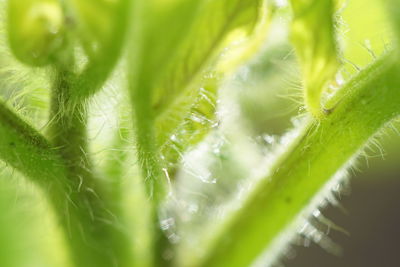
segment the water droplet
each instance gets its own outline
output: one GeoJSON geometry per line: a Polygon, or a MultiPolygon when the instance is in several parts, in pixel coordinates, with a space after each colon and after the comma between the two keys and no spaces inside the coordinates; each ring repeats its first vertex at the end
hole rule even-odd
{"type": "Polygon", "coordinates": [[[272,135],[268,135],[266,134],[262,136],[263,139],[267,144],[272,145],[276,143],[276,137],[272,135]]]}
{"type": "Polygon", "coordinates": [[[289,4],[288,3],[287,0],[275,0],[275,2],[276,6],[280,8],[285,7],[289,4]]]}
{"type": "Polygon", "coordinates": [[[208,120],[204,117],[200,115],[193,112],[190,117],[192,121],[199,123],[203,125],[205,125],[207,121],[208,120]]]}
{"type": "Polygon", "coordinates": [[[174,142],[178,142],[178,138],[177,137],[174,133],[170,138],[170,140],[174,142]]]}
{"type": "Polygon", "coordinates": [[[336,84],[340,86],[342,86],[345,82],[345,81],[342,74],[339,72],[338,72],[335,78],[336,84]]]}
{"type": "Polygon", "coordinates": [[[173,244],[177,244],[180,240],[181,239],[180,236],[175,233],[172,233],[169,235],[168,236],[169,241],[173,244]]]}
{"type": "Polygon", "coordinates": [[[302,113],[306,112],[306,107],[304,106],[300,106],[298,109],[298,114],[304,114],[302,113]]]}
{"type": "Polygon", "coordinates": [[[174,218],[170,217],[172,218],[166,218],[168,219],[161,220],[160,225],[161,229],[164,231],[166,231],[174,227],[175,227],[175,222],[174,218]]]}
{"type": "Polygon", "coordinates": [[[199,208],[198,204],[194,203],[192,203],[188,205],[188,211],[193,214],[198,212],[199,208]]]}
{"type": "Polygon", "coordinates": [[[372,50],[372,48],[371,41],[369,39],[365,39],[364,42],[365,47],[370,50],[372,50]]]}

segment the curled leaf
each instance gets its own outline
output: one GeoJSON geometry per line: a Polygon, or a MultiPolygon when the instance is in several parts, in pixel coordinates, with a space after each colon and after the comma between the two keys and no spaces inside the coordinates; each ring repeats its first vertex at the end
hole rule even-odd
{"type": "Polygon", "coordinates": [[[84,47],[89,56],[95,53],[97,46],[101,46],[108,42],[112,34],[117,8],[121,1],[117,0],[72,0],[71,5],[76,21],[79,36],[82,41],[84,47]]]}
{"type": "Polygon", "coordinates": [[[339,65],[337,59],[335,34],[333,17],[335,6],[334,0],[291,0],[293,11],[292,34],[292,41],[295,47],[300,63],[302,71],[305,91],[305,104],[308,110],[317,118],[323,116],[323,109],[321,103],[321,96],[327,83],[334,78],[339,65]]]}
{"type": "MultiPolygon", "coordinates": [[[[182,42],[180,51],[175,56],[157,85],[153,98],[153,105],[156,115],[156,124],[157,142],[166,161],[169,165],[175,164],[184,152],[201,141],[214,126],[218,124],[215,117],[217,102],[217,90],[225,69],[218,65],[221,61],[221,55],[226,47],[237,40],[238,35],[243,40],[250,35],[263,17],[264,2],[259,0],[244,1],[240,0],[231,1],[219,0],[217,1],[206,1],[199,7],[199,14],[187,36],[182,42]]],[[[237,65],[238,57],[230,65],[237,65]]],[[[254,48],[253,44],[247,47],[254,48]]]]}
{"type": "MultiPolygon", "coordinates": [[[[137,129],[146,133],[141,138],[138,133],[138,144],[143,143],[139,139],[148,139],[150,135],[157,157],[164,156],[163,166],[174,167],[183,153],[201,141],[215,124],[215,114],[217,102],[217,90],[220,78],[224,73],[224,68],[217,66],[226,47],[237,40],[234,33],[242,32],[241,38],[245,35],[249,36],[264,17],[262,11],[266,6],[264,0],[175,0],[169,1],[151,0],[143,3],[140,15],[144,18],[141,22],[143,35],[138,35],[134,42],[136,46],[140,43],[140,51],[135,52],[135,58],[132,59],[135,78],[131,80],[131,90],[136,116],[137,129]],[[165,3],[164,10],[155,8],[161,3],[165,3]]],[[[236,58],[235,63],[240,60],[236,58]]]]}

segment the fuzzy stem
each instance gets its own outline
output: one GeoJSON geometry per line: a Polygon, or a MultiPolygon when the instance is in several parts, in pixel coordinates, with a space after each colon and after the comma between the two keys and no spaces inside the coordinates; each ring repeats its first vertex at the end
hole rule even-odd
{"type": "Polygon", "coordinates": [[[128,81],[130,95],[131,99],[135,132],[137,155],[140,166],[141,175],[145,185],[151,211],[149,212],[150,216],[151,225],[148,226],[152,233],[152,257],[150,260],[152,266],[170,266],[171,261],[165,259],[164,255],[170,247],[169,241],[163,232],[160,226],[160,207],[166,195],[166,179],[162,172],[156,142],[154,124],[155,126],[155,114],[151,104],[153,91],[151,86],[153,81],[152,72],[146,72],[142,67],[146,59],[144,52],[144,39],[145,33],[148,28],[147,21],[145,16],[149,13],[150,3],[145,1],[135,1],[133,9],[135,11],[132,17],[131,26],[131,40],[129,50],[129,71],[130,75],[128,81]]]}
{"type": "Polygon", "coordinates": [[[49,184],[57,180],[65,180],[65,172],[64,163],[55,150],[52,149],[50,143],[38,132],[26,122],[7,107],[4,103],[0,102],[0,158],[8,164],[19,171],[24,174],[33,181],[42,184],[49,184]]]}
{"type": "Polygon", "coordinates": [[[128,23],[128,19],[131,8],[131,0],[121,0],[118,4],[118,8],[115,15],[115,19],[113,29],[113,34],[109,38],[106,43],[101,46],[101,49],[97,56],[91,60],[80,75],[79,74],[73,82],[77,84],[74,86],[81,89],[74,92],[72,96],[74,100],[73,102],[87,99],[94,94],[100,89],[115,67],[121,55],[123,46],[125,40],[128,23]]]}
{"type": "Polygon", "coordinates": [[[390,54],[381,58],[356,76],[329,101],[328,105],[334,108],[333,112],[324,119],[319,121],[314,119],[309,123],[300,136],[288,145],[283,154],[278,157],[268,176],[261,180],[243,202],[241,208],[228,219],[223,226],[221,231],[210,244],[208,253],[202,260],[194,259],[184,266],[249,266],[253,260],[263,252],[271,243],[310,203],[312,199],[334,174],[363,149],[370,139],[388,122],[400,114],[400,81],[397,77],[400,70],[400,66],[394,63],[390,54]]]}
{"type": "Polygon", "coordinates": [[[132,92],[133,105],[135,116],[136,128],[136,139],[137,155],[141,168],[142,175],[146,188],[147,194],[151,203],[151,214],[153,222],[151,226],[153,234],[153,247],[154,253],[153,266],[167,266],[170,264],[162,257],[168,248],[169,242],[160,227],[159,216],[159,210],[166,194],[166,187],[165,178],[162,172],[156,148],[154,132],[154,118],[150,103],[150,90],[142,89],[133,89],[132,92]]]}
{"type": "Polygon", "coordinates": [[[108,203],[103,190],[96,179],[88,152],[86,130],[87,119],[86,106],[84,102],[69,104],[72,92],[79,89],[70,86],[71,74],[65,70],[59,70],[56,74],[51,100],[51,122],[49,128],[49,137],[65,162],[67,167],[67,177],[70,183],[68,187],[64,187],[61,191],[51,191],[51,199],[65,232],[71,251],[73,260],[76,266],[100,267],[119,266],[131,266],[130,243],[123,231],[120,219],[116,217],[114,211],[108,203]]]}

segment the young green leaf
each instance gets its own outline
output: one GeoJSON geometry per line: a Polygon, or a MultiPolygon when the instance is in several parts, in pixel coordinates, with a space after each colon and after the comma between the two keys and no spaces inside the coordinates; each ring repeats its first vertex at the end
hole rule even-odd
{"type": "MultiPolygon", "coordinates": [[[[153,104],[156,114],[157,144],[162,147],[162,152],[168,164],[175,164],[182,153],[192,146],[201,141],[210,129],[217,124],[215,118],[217,90],[223,73],[216,71],[216,65],[219,61],[219,55],[225,47],[235,40],[236,35],[232,35],[234,31],[248,35],[252,33],[256,25],[265,19],[262,15],[266,7],[263,1],[221,1],[207,1],[201,6],[199,16],[194,22],[192,29],[182,45],[180,51],[167,69],[166,73],[157,85],[153,100],[153,104]]],[[[251,52],[257,51],[254,47],[249,46],[251,52]]],[[[240,60],[231,63],[236,65],[240,64],[240,60]]],[[[265,32],[260,35],[265,36],[265,32]]]]}
{"type": "Polygon", "coordinates": [[[72,8],[71,8],[77,21],[77,27],[78,33],[84,48],[89,57],[93,57],[96,52],[96,48],[103,46],[109,39],[112,35],[114,29],[113,29],[117,13],[118,5],[123,1],[91,0],[74,0],[70,1],[72,8]]]}
{"type": "MultiPolygon", "coordinates": [[[[142,171],[142,175],[147,187],[147,193],[153,200],[153,216],[155,236],[154,247],[156,257],[155,264],[168,265],[161,256],[168,245],[159,229],[157,209],[164,199],[167,191],[167,178],[163,171],[164,166],[160,163],[162,146],[185,120],[197,99],[203,76],[220,52],[225,39],[232,30],[238,27],[257,23],[260,0],[236,1],[219,0],[187,1],[178,0],[165,3],[164,9],[157,8],[161,5],[159,0],[136,2],[133,24],[137,28],[133,29],[130,51],[131,55],[130,60],[131,67],[129,81],[133,108],[135,116],[136,140],[138,157],[142,171]],[[161,118],[161,114],[172,114],[167,118],[161,118]],[[161,39],[163,45],[158,44],[161,39]]],[[[203,111],[208,115],[213,116],[215,106],[213,102],[210,110],[203,111]]],[[[166,151],[168,160],[176,161],[176,156],[167,155],[172,151],[166,151]]],[[[192,123],[185,123],[185,128],[192,123]]]]}
{"type": "Polygon", "coordinates": [[[76,77],[72,82],[73,85],[76,89],[71,97],[76,101],[88,98],[100,90],[114,68],[120,58],[127,32],[129,17],[132,13],[131,0],[104,1],[83,0],[85,1],[71,1],[70,9],[77,25],[77,34],[78,38],[85,50],[88,60],[82,71],[76,77]]]}
{"type": "MultiPolygon", "coordinates": [[[[264,7],[261,0],[240,0],[230,1],[222,0],[214,1],[204,0],[202,1],[173,1],[168,7],[167,12],[162,13],[156,8],[158,1],[147,1],[141,15],[146,17],[141,21],[143,32],[147,33],[137,38],[142,42],[139,59],[134,57],[137,72],[135,84],[132,88],[134,107],[137,111],[136,122],[142,126],[136,130],[146,133],[147,143],[153,147],[154,157],[159,158],[160,147],[164,147],[165,154],[171,154],[171,148],[167,148],[170,137],[175,134],[179,135],[196,127],[194,123],[187,119],[191,116],[190,111],[196,109],[195,105],[199,97],[204,96],[204,88],[199,90],[205,81],[206,71],[211,70],[229,35],[234,29],[245,28],[251,31],[260,19],[260,10],[264,7]],[[170,26],[169,31],[171,35],[162,39],[170,51],[154,42],[156,38],[164,35],[166,25],[170,26]],[[157,68],[157,72],[152,71],[157,68]]],[[[202,110],[204,120],[213,119],[216,103],[211,103],[206,110],[202,110]]],[[[186,145],[195,143],[202,138],[192,138],[190,142],[186,141],[180,144],[179,152],[187,149],[186,145]]],[[[205,94],[215,95],[215,84],[205,90],[212,90],[205,94]]],[[[215,101],[213,96],[208,100],[215,101]]],[[[133,42],[136,46],[140,42],[133,42]]]]}
{"type": "Polygon", "coordinates": [[[167,68],[166,74],[162,78],[160,82],[156,85],[156,91],[152,101],[157,113],[161,113],[167,108],[186,90],[191,90],[194,83],[198,83],[205,71],[213,62],[221,51],[228,35],[235,29],[246,27],[251,31],[258,21],[260,14],[262,0],[235,0],[233,1],[221,0],[215,1],[204,1],[199,10],[193,25],[189,33],[180,45],[180,49],[167,68]]]}
{"type": "Polygon", "coordinates": [[[334,77],[338,69],[337,49],[336,45],[334,23],[334,18],[335,4],[334,0],[326,0],[322,1],[316,0],[292,0],[291,3],[293,11],[292,34],[292,40],[298,55],[303,74],[305,107],[317,118],[323,116],[324,109],[321,97],[324,90],[327,85],[334,77]]]}

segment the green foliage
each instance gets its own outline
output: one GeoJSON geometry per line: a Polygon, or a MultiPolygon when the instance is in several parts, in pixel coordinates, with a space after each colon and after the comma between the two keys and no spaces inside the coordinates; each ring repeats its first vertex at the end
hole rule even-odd
{"type": "MultiPolygon", "coordinates": [[[[384,127],[399,116],[399,63],[394,51],[388,49],[361,71],[349,72],[345,57],[358,60],[354,46],[346,47],[342,20],[354,16],[343,13],[343,18],[337,16],[339,1],[291,0],[292,26],[278,24],[291,16],[289,10],[266,0],[69,0],[8,0],[6,14],[0,13],[0,87],[0,159],[7,164],[7,173],[16,170],[36,187],[33,202],[43,204],[42,195],[54,212],[45,219],[58,224],[63,236],[52,230],[61,253],[71,260],[54,261],[56,265],[90,266],[249,266],[267,249],[270,258],[275,259],[283,245],[288,243],[299,225],[298,216],[309,216],[341,174],[384,127]],[[265,148],[247,135],[261,132],[270,125],[259,125],[269,113],[280,113],[281,105],[263,107],[262,112],[252,110],[267,103],[263,97],[276,94],[274,87],[289,87],[281,79],[287,79],[276,66],[289,72],[297,67],[285,54],[292,48],[284,37],[272,45],[284,28],[289,30],[303,77],[293,85],[303,84],[301,101],[308,111],[291,132],[283,137],[277,146],[275,136],[264,137],[276,152],[268,152],[269,169],[262,168],[266,161],[257,151],[265,148]],[[254,104],[240,98],[233,87],[260,87],[256,80],[266,81],[261,87],[262,94],[253,94],[254,104]],[[208,221],[206,233],[200,231],[185,236],[185,223],[196,217],[200,224],[208,221]],[[209,197],[204,207],[181,191],[184,183],[190,183],[194,195],[209,197]],[[247,123],[235,104],[247,105],[245,113],[258,117],[247,123]],[[188,163],[197,160],[192,176],[198,176],[202,182],[190,182],[185,172],[192,171],[188,163]],[[184,237],[196,249],[184,248],[175,244],[184,237]],[[203,209],[203,217],[186,215],[185,207],[190,211],[203,209]],[[101,113],[103,127],[99,125],[95,111],[101,113]],[[254,173],[262,178],[242,177],[254,173]],[[225,179],[210,179],[216,173],[225,179]],[[253,184],[250,189],[244,190],[246,182],[253,184]],[[336,77],[347,79],[344,86],[336,77]],[[116,108],[108,109],[114,100],[116,108]],[[95,135],[89,125],[95,125],[95,135]],[[229,201],[236,198],[235,206],[229,201]]],[[[17,242],[12,243],[12,236],[20,237],[13,230],[2,235],[3,229],[11,228],[15,218],[8,220],[0,217],[0,248],[8,242],[10,254],[19,248],[17,242]]],[[[4,266],[23,266],[24,262],[5,254],[0,257],[4,266]]],[[[398,35],[396,1],[387,1],[392,10],[393,34],[398,35]]],[[[0,207],[5,208],[10,198],[5,194],[0,200],[0,207]]]]}
{"type": "Polygon", "coordinates": [[[116,21],[114,16],[118,15],[117,11],[118,5],[123,1],[98,1],[89,0],[85,1],[71,1],[71,8],[73,9],[76,20],[81,23],[77,23],[77,30],[84,46],[85,50],[89,57],[93,57],[97,51],[95,45],[102,47],[112,36],[112,32],[116,21]]]}
{"type": "Polygon", "coordinates": [[[334,20],[335,0],[322,1],[304,0],[299,1],[291,0],[293,11],[292,36],[294,45],[299,56],[299,60],[302,66],[302,70],[304,77],[304,83],[305,105],[312,114],[318,118],[323,116],[324,107],[321,107],[321,95],[326,89],[327,85],[334,77],[338,68],[337,50],[335,37],[334,20]]]}
{"type": "Polygon", "coordinates": [[[364,70],[354,79],[348,82],[334,98],[330,99],[331,105],[340,99],[341,101],[335,108],[335,112],[322,121],[314,119],[307,120],[304,126],[292,141],[287,145],[287,149],[276,158],[269,175],[261,180],[238,212],[229,220],[216,238],[216,243],[211,243],[210,255],[206,255],[199,266],[220,266],[224,264],[231,266],[248,266],[276,237],[276,233],[281,231],[291,223],[293,219],[303,208],[304,203],[312,203],[312,199],[323,187],[329,178],[340,172],[341,167],[352,160],[368,142],[371,136],[375,136],[379,129],[400,114],[397,104],[400,99],[399,91],[387,89],[400,87],[400,81],[395,78],[400,67],[389,59],[391,55],[386,55],[364,70]],[[236,242],[226,242],[227,237],[232,238],[236,242]],[[242,246],[251,247],[244,251],[242,246]],[[340,156],[332,158],[332,153],[340,156]],[[231,253],[230,258],[226,257],[227,253],[231,253]],[[322,141],[325,146],[318,146],[322,141]]]}
{"type": "MultiPolygon", "coordinates": [[[[144,32],[149,36],[138,36],[133,45],[143,42],[143,50],[141,56],[145,55],[142,65],[133,67],[140,69],[139,78],[132,90],[146,91],[149,99],[147,110],[149,117],[144,117],[142,111],[136,120],[154,120],[154,141],[157,147],[161,147],[168,163],[175,163],[179,157],[176,153],[181,154],[189,147],[199,142],[213,123],[216,103],[216,91],[219,75],[213,68],[222,49],[227,46],[227,37],[234,29],[243,28],[249,31],[255,26],[260,16],[259,10],[263,1],[220,1],[176,1],[170,4],[165,14],[159,14],[157,9],[156,0],[154,4],[147,3],[149,11],[144,22],[148,21],[150,30],[144,32]],[[162,47],[157,43],[158,38],[164,41],[162,47]],[[166,24],[168,27],[168,34],[164,37],[166,24]],[[178,139],[179,147],[171,137],[178,139]],[[146,74],[152,76],[146,78],[146,74]]],[[[134,106],[142,105],[134,101],[143,102],[143,97],[133,97],[134,106]]],[[[135,60],[137,65],[139,60],[135,60]]]]}

